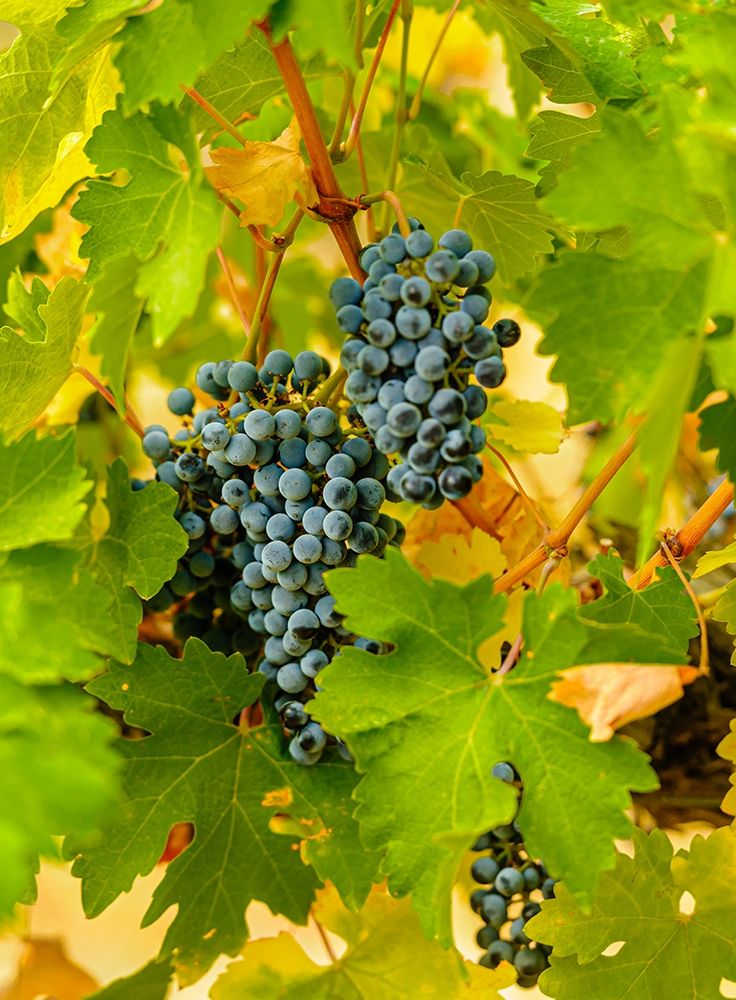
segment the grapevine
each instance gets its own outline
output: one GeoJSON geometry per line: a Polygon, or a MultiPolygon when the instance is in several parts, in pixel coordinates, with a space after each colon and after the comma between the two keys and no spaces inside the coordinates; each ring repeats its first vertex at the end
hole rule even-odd
{"type": "Polygon", "coordinates": [[[55,2],[40,6],[11,2],[0,21],[2,330],[0,334],[0,912],[11,996],[163,1000],[185,986],[217,1000],[289,997],[531,997],[692,1000],[726,995],[736,979],[736,829],[735,543],[736,305],[733,297],[735,6],[661,0],[308,3],[296,0],[216,7],[194,0],[108,5],[55,2]],[[128,892],[130,907],[103,912],[128,892]]]}

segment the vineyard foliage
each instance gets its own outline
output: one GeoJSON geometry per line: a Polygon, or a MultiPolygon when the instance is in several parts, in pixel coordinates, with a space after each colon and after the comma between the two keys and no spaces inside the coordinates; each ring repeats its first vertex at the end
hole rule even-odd
{"type": "Polygon", "coordinates": [[[158,1000],[202,979],[222,955],[233,959],[211,988],[211,998],[501,997],[514,983],[556,998],[715,1000],[735,977],[736,590],[733,491],[736,474],[736,6],[729,0],[370,0],[244,0],[213,5],[202,0],[7,0],[0,24],[0,312],[0,915],[11,932],[33,913],[41,861],[68,862],[91,920],[154,868],[161,874],[142,923],[167,919],[159,954],[120,980],[74,993],[106,1000],[158,1000]],[[317,961],[292,933],[252,938],[254,901],[296,925],[316,924],[326,948],[317,961]],[[692,819],[708,824],[687,848],[673,848],[668,830],[692,819]]]}

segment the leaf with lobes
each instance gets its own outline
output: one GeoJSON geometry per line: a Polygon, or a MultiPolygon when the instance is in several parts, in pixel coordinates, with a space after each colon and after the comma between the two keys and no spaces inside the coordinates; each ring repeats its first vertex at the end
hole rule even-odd
{"type": "Polygon", "coordinates": [[[670,1000],[710,1000],[720,995],[721,979],[736,980],[736,911],[732,889],[736,873],[736,833],[730,828],[722,828],[705,837],[696,836],[688,849],[675,854],[665,832],[655,829],[648,837],[642,830],[634,830],[634,858],[619,853],[615,870],[603,874],[593,899],[592,912],[583,912],[564,883],[556,887],[555,898],[544,903],[541,913],[529,922],[527,934],[552,945],[551,968],[540,977],[540,987],[546,995],[565,1000],[589,996],[601,1000],[648,1000],[658,994],[670,1000]],[[623,945],[612,955],[605,953],[614,944],[623,945]]]}
{"type": "Polygon", "coordinates": [[[269,828],[274,816],[286,814],[326,842],[325,853],[305,851],[321,875],[333,880],[354,905],[360,905],[368,891],[376,862],[371,855],[356,851],[357,829],[344,814],[350,795],[352,767],[336,755],[312,769],[297,765],[284,751],[284,740],[278,724],[245,730],[236,724],[240,712],[258,698],[264,681],[261,674],[248,674],[242,656],[213,653],[199,639],[188,640],[182,660],[171,658],[162,647],[139,646],[138,656],[132,668],[113,663],[108,672],[87,686],[89,691],[123,713],[128,723],[151,733],[142,739],[120,740],[119,748],[125,759],[124,804],[100,841],[87,845],[79,840],[66,846],[68,856],[78,855],[72,871],[82,879],[84,907],[90,917],[102,911],[141,874],[151,871],[163,851],[169,831],[177,822],[191,822],[196,830],[191,845],[169,864],[143,921],[148,926],[174,905],[178,910],[162,944],[162,957],[174,951],[177,974],[182,984],[197,980],[221,953],[236,955],[247,935],[244,912],[254,898],[297,923],[305,922],[319,881],[313,869],[301,861],[298,842],[269,828]]]}
{"type": "Polygon", "coordinates": [[[400,556],[388,550],[385,560],[358,559],[357,568],[330,571],[329,586],[351,629],[391,644],[392,652],[377,657],[350,647],[320,675],[322,688],[314,702],[314,714],[328,729],[347,741],[364,776],[355,792],[364,842],[387,853],[382,867],[397,894],[411,893],[426,932],[450,941],[449,892],[460,853],[482,832],[513,817],[517,805],[515,792],[490,773],[498,761],[511,761],[526,786],[517,817],[532,856],[543,857],[551,872],[565,879],[582,903],[590,898],[598,873],[614,863],[613,841],[631,828],[623,813],[629,802],[628,790],[652,789],[656,782],[644,755],[620,737],[604,744],[591,744],[586,728],[573,711],[551,702],[547,696],[556,676],[570,666],[610,659],[613,649],[622,661],[677,662],[680,656],[671,645],[635,625],[587,623],[577,615],[575,595],[555,585],[541,595],[527,594],[524,611],[524,656],[514,670],[503,677],[486,671],[477,658],[478,645],[502,628],[506,599],[492,596],[488,576],[462,588],[441,581],[427,582],[400,556]]]}

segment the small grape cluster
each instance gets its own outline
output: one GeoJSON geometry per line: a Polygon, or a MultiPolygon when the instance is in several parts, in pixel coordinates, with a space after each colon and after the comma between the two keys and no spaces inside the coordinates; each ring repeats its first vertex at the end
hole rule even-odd
{"type": "MultiPolygon", "coordinates": [[[[531,940],[525,932],[525,924],[541,910],[540,900],[554,897],[555,879],[551,878],[543,864],[530,858],[524,847],[523,837],[515,822],[492,829],[480,837],[473,847],[473,851],[483,854],[472,863],[471,873],[474,880],[482,886],[472,892],[470,899],[472,909],[482,917],[484,924],[476,933],[476,942],[483,951],[479,964],[494,969],[502,960],[513,964],[517,972],[519,986],[532,987],[549,964],[548,957],[552,949],[545,944],[531,940]]],[[[518,783],[518,777],[510,764],[503,762],[494,766],[493,775],[509,783],[518,783]]]]}
{"type": "Polygon", "coordinates": [[[405,239],[397,230],[363,249],[359,260],[369,276],[362,285],[353,278],[338,278],[330,289],[339,327],[350,336],[341,349],[341,362],[349,374],[344,390],[382,453],[400,458],[389,474],[389,485],[402,499],[436,509],[445,499],[458,500],[467,495],[483,473],[478,454],[485,446],[485,433],[474,422],[487,408],[486,390],[499,387],[506,375],[502,352],[519,341],[520,329],[514,319],[499,319],[491,328],[484,325],[491,306],[491,294],[485,286],[495,273],[495,259],[484,250],[474,250],[468,233],[455,228],[442,235],[437,244],[417,219],[410,219],[411,232],[405,239]],[[478,384],[469,384],[473,374],[478,384]]]}
{"type": "Polygon", "coordinates": [[[258,667],[271,685],[274,706],[291,735],[290,753],[301,764],[315,764],[328,742],[328,736],[309,716],[304,704],[312,696],[319,672],[349,643],[379,653],[381,645],[346,631],[322,575],[333,566],[352,566],[360,553],[381,556],[388,545],[402,543],[404,526],[380,510],[387,496],[388,459],[363,436],[341,427],[339,413],[319,399],[318,389],[329,371],[317,353],[304,350],[293,359],[285,350],[269,352],[260,370],[246,361],[202,364],[195,377],[198,387],[215,398],[216,405],[193,414],[195,398],[188,388],[179,387],[169,395],[169,408],[186,422],[172,439],[160,425],[147,429],[142,447],[156,467],[156,477],[179,492],[177,518],[189,537],[189,547],[173,579],[148,604],[154,610],[163,610],[180,598],[174,622],[175,635],[183,640],[194,634],[223,652],[264,653],[258,667]]]}

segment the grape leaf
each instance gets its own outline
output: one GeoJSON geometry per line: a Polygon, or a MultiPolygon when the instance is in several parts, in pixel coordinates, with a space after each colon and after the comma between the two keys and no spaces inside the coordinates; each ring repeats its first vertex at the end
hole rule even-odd
{"type": "Polygon", "coordinates": [[[350,25],[355,6],[352,0],[338,0],[330,4],[314,4],[312,0],[282,0],[273,6],[270,20],[274,41],[280,43],[291,29],[298,28],[293,35],[293,44],[298,55],[303,58],[321,52],[331,61],[354,69],[356,65],[354,46],[345,43],[351,37],[350,25]]]}
{"type": "Polygon", "coordinates": [[[16,322],[18,327],[23,331],[25,340],[29,343],[37,343],[46,341],[47,331],[46,326],[39,312],[39,307],[46,304],[50,293],[40,277],[34,276],[29,289],[26,288],[20,269],[16,269],[10,276],[7,286],[7,300],[4,306],[4,311],[7,316],[16,322]]]}
{"type": "Polygon", "coordinates": [[[533,107],[538,103],[540,95],[540,85],[535,76],[524,63],[523,54],[526,50],[543,44],[548,33],[546,25],[529,7],[527,3],[520,3],[516,0],[494,0],[487,4],[475,4],[474,18],[487,34],[498,32],[504,47],[504,57],[518,118],[526,121],[533,107]]]}
{"type": "Polygon", "coordinates": [[[27,688],[8,677],[0,676],[0,849],[3,859],[0,875],[0,911],[7,913],[28,885],[37,854],[59,857],[51,837],[65,833],[87,834],[94,830],[116,800],[118,761],[110,746],[114,728],[110,720],[90,711],[93,702],[73,687],[27,688]]]}
{"type": "Polygon", "coordinates": [[[260,939],[247,944],[240,959],[228,965],[210,991],[211,1000],[297,1000],[307,995],[314,1000],[365,1000],[389,1000],[420,995],[428,1000],[454,1000],[468,996],[501,1000],[498,990],[513,983],[514,975],[508,967],[490,972],[468,961],[463,962],[455,950],[446,951],[423,935],[417,918],[408,904],[377,891],[371,895],[365,907],[356,916],[341,910],[336,899],[322,894],[315,908],[319,923],[341,937],[347,944],[346,953],[329,965],[317,965],[304,951],[291,934],[284,932],[273,938],[260,939]]]}
{"type": "Polygon", "coordinates": [[[736,481],[736,437],[732,431],[736,424],[736,399],[730,395],[727,399],[707,406],[700,413],[700,421],[699,430],[701,450],[706,451],[714,448],[718,448],[717,466],[720,471],[726,473],[732,482],[736,481]]]}
{"type": "Polygon", "coordinates": [[[523,400],[500,400],[492,405],[487,412],[485,425],[488,432],[492,437],[517,451],[532,454],[552,454],[558,452],[564,436],[564,427],[559,413],[546,403],[523,400]]]}
{"type": "MultiPolygon", "coordinates": [[[[313,836],[330,826],[345,809],[349,794],[340,776],[352,771],[346,762],[325,760],[317,769],[302,768],[285,755],[279,726],[263,726],[243,732],[232,720],[259,696],[263,675],[248,675],[242,657],[213,653],[199,640],[189,639],[182,660],[171,659],[163,648],[141,645],[133,668],[116,665],[87,689],[124,713],[128,722],[153,734],[141,740],[121,740],[120,749],[128,762],[125,779],[126,806],[99,844],[92,845],[76,860],[73,871],[82,878],[84,907],[89,916],[100,912],[131,885],[136,876],[151,871],[162,852],[170,829],[176,822],[193,822],[196,832],[192,844],[168,866],[166,876],[156,890],[143,923],[150,924],[175,904],[179,910],[167,933],[161,954],[176,950],[177,975],[184,984],[198,979],[220,953],[237,954],[246,936],[244,910],[254,897],[296,922],[305,921],[317,882],[312,870],[301,863],[293,838],[273,833],[268,826],[275,813],[288,814],[303,825],[310,819],[313,836]],[[345,796],[337,806],[335,796],[345,796]]],[[[333,845],[353,839],[345,858],[328,861],[335,870],[357,858],[355,829],[348,826],[335,835],[333,845]]],[[[78,853],[79,845],[70,845],[69,854],[78,853]]]]}
{"type": "MultiPolygon", "coordinates": [[[[711,617],[726,624],[727,631],[732,635],[736,635],[736,581],[732,581],[725,589],[718,601],[711,611],[711,617]]],[[[736,648],[731,658],[732,664],[736,665],[736,648]]]]}
{"type": "Polygon", "coordinates": [[[54,82],[59,81],[85,57],[113,38],[125,24],[128,17],[146,6],[146,0],[87,0],[79,5],[69,6],[56,26],[56,32],[65,39],[65,45],[54,66],[54,82]]]}
{"type": "Polygon", "coordinates": [[[527,933],[552,945],[551,968],[541,975],[540,986],[548,996],[577,1000],[582,996],[595,996],[597,1000],[648,1000],[655,995],[667,996],[667,1000],[709,1000],[720,995],[721,978],[736,979],[736,910],[731,889],[736,873],[736,836],[731,828],[712,831],[708,838],[695,837],[688,851],[672,856],[672,847],[665,833],[655,829],[648,838],[642,831],[634,830],[635,858],[619,854],[616,869],[603,875],[594,898],[592,913],[582,912],[564,884],[556,888],[556,898],[544,904],[542,912],[529,923],[527,933]],[[695,901],[692,913],[679,909],[683,892],[689,892],[695,901]],[[623,941],[623,946],[613,957],[602,954],[613,943],[623,941]]]}
{"type": "Polygon", "coordinates": [[[547,165],[539,170],[540,183],[545,191],[556,181],[557,175],[569,169],[573,161],[573,156],[577,146],[599,131],[599,117],[595,114],[585,118],[556,111],[541,111],[528,128],[531,138],[525,154],[535,159],[548,161],[547,165]]]}
{"type": "Polygon", "coordinates": [[[190,123],[170,109],[150,118],[138,113],[125,120],[119,110],[107,112],[86,148],[89,155],[102,173],[125,169],[131,174],[128,183],[122,186],[109,180],[92,180],[73,208],[73,216],[91,227],[83,239],[80,253],[90,259],[88,281],[96,282],[109,262],[133,254],[140,263],[136,293],[145,299],[152,318],[154,340],[158,345],[169,337],[183,317],[192,315],[202,288],[206,261],[218,238],[219,212],[216,198],[206,185],[194,149],[190,123]],[[168,154],[170,141],[187,157],[188,169],[181,169],[168,154]]]}
{"type": "Polygon", "coordinates": [[[29,340],[7,326],[0,330],[0,431],[10,441],[17,439],[33,424],[66,381],[72,370],[72,355],[82,327],[85,304],[90,290],[72,277],[64,276],[41,305],[38,287],[26,293],[26,310],[36,309],[45,329],[45,341],[35,340],[39,329],[34,325],[35,335],[29,340]]]}
{"type": "MultiPolygon", "coordinates": [[[[487,248],[495,257],[502,280],[509,285],[536,266],[537,256],[551,251],[553,239],[547,230],[547,221],[537,207],[533,185],[529,180],[495,171],[489,171],[478,177],[466,171],[458,182],[433,144],[420,156],[412,152],[403,162],[399,189],[402,196],[427,226],[446,226],[447,217],[456,211],[456,222],[467,230],[478,247],[487,248]]],[[[414,129],[415,142],[420,140],[422,130],[414,129]]]]}
{"type": "Polygon", "coordinates": [[[241,39],[252,21],[260,19],[268,12],[272,0],[221,0],[214,17],[209,0],[169,0],[164,4],[151,9],[142,16],[130,19],[119,36],[122,46],[115,59],[124,84],[123,107],[129,114],[141,106],[157,100],[166,103],[178,101],[182,95],[180,85],[191,85],[199,74],[217,58],[219,54],[241,39]]]}
{"type": "Polygon", "coordinates": [[[86,1000],[166,1000],[170,992],[173,970],[170,962],[156,959],[130,975],[116,980],[90,995],[86,1000]]]}
{"type": "Polygon", "coordinates": [[[26,548],[45,541],[56,541],[70,538],[85,513],[83,500],[91,485],[82,469],[75,464],[75,434],[71,429],[56,437],[36,437],[32,432],[12,445],[1,445],[3,475],[0,479],[0,552],[26,548]]]}
{"type": "Polygon", "coordinates": [[[64,678],[73,681],[87,679],[100,670],[101,663],[94,650],[111,655],[116,649],[108,634],[109,624],[108,613],[113,597],[106,589],[97,585],[88,570],[79,566],[81,555],[73,550],[44,545],[12,553],[0,566],[0,627],[4,639],[0,651],[0,671],[26,683],[50,683],[64,678]],[[60,593],[64,595],[63,603],[59,601],[60,593]]]}
{"type": "Polygon", "coordinates": [[[731,721],[729,732],[718,745],[717,750],[718,755],[728,761],[734,766],[734,770],[730,778],[731,787],[726,794],[721,805],[722,811],[732,816],[736,816],[736,718],[731,721]]]}
{"type": "Polygon", "coordinates": [[[106,48],[91,54],[66,76],[61,85],[53,94],[49,94],[54,62],[64,48],[64,40],[55,33],[55,24],[64,11],[65,0],[52,0],[40,7],[18,0],[8,0],[3,7],[3,18],[20,29],[20,35],[0,57],[0,123],[3,135],[3,155],[0,161],[0,190],[4,191],[0,209],[0,243],[13,239],[44,209],[57,203],[70,187],[89,173],[89,162],[84,152],[84,144],[106,110],[114,105],[119,83],[106,48]]]}
{"type": "Polygon", "coordinates": [[[130,662],[135,655],[137,627],[142,617],[141,603],[136,593],[145,599],[152,597],[175,573],[178,559],[186,552],[188,541],[185,533],[173,516],[177,502],[176,493],[167,484],[151,482],[143,490],[134,492],[130,487],[127,469],[122,459],[117,459],[109,469],[106,502],[111,517],[107,533],[89,547],[86,562],[96,582],[112,596],[112,604],[108,611],[109,634],[115,637],[114,652],[119,661],[130,662]]]}
{"type": "Polygon", "coordinates": [[[124,384],[128,355],[143,309],[143,301],[136,296],[135,289],[138,273],[135,258],[128,256],[110,261],[94,286],[87,310],[96,312],[96,321],[89,333],[91,351],[101,356],[100,371],[105,377],[120,410],[125,413],[125,399],[124,384]]]}
{"type": "Polygon", "coordinates": [[[27,1000],[38,997],[49,997],[47,988],[52,982],[55,996],[61,998],[79,998],[88,996],[99,985],[95,979],[70,959],[63,940],[59,937],[34,937],[25,940],[19,963],[12,982],[7,982],[4,988],[5,1000],[27,1000]]]}
{"type": "Polygon", "coordinates": [[[548,90],[548,98],[557,104],[580,103],[595,103],[597,99],[596,92],[576,64],[549,38],[545,44],[524,51],[521,57],[524,63],[543,83],[548,90]]]}
{"type": "Polygon", "coordinates": [[[539,348],[541,354],[559,356],[552,369],[552,378],[567,385],[570,402],[568,422],[573,425],[590,419],[619,420],[645,396],[660,366],[663,350],[680,335],[698,326],[702,313],[708,267],[703,262],[680,270],[655,265],[634,255],[618,261],[594,254],[578,252],[564,254],[557,265],[545,269],[527,297],[526,307],[531,314],[546,321],[545,336],[539,348]],[[636,357],[636,365],[629,363],[632,356],[636,357]]]}
{"type": "Polygon", "coordinates": [[[606,591],[603,597],[581,607],[580,615],[587,620],[611,624],[633,622],[647,632],[664,636],[672,645],[683,653],[687,652],[689,640],[699,633],[694,608],[675,571],[669,567],[658,569],[657,578],[642,590],[632,589],[625,580],[623,573],[624,565],[621,558],[611,553],[607,555],[600,554],[588,563],[588,571],[602,583],[606,591]]]}
{"type": "MultiPolygon", "coordinates": [[[[253,30],[242,43],[223,53],[196,81],[196,89],[222,115],[231,122],[237,123],[246,115],[257,115],[267,101],[283,92],[284,84],[270,50],[268,43],[260,31],[253,30]]],[[[209,138],[220,129],[198,104],[193,111],[196,129],[209,138]]],[[[315,58],[302,65],[302,74],[307,82],[327,75],[330,71],[325,68],[323,59],[315,58]]]]}
{"type": "Polygon", "coordinates": [[[306,165],[301,155],[301,136],[294,120],[274,142],[246,141],[244,148],[235,149],[224,147],[211,150],[211,157],[215,165],[207,170],[207,174],[214,187],[222,193],[243,203],[245,207],[240,214],[240,225],[276,225],[282,217],[289,202],[293,200],[297,191],[303,192],[309,205],[318,199],[306,165]]]}
{"type": "Polygon", "coordinates": [[[425,929],[449,942],[449,889],[460,851],[481,832],[514,816],[514,792],[490,774],[495,762],[511,760],[526,786],[518,817],[532,855],[543,857],[550,870],[566,879],[583,900],[589,895],[598,872],[613,864],[612,838],[626,834],[627,788],[652,788],[652,777],[644,757],[624,740],[594,745],[574,712],[548,701],[547,693],[558,672],[580,662],[600,662],[614,648],[620,661],[632,651],[658,653],[659,640],[636,629],[585,624],[575,615],[575,596],[556,587],[526,599],[524,631],[527,655],[504,680],[488,674],[475,657],[478,644],[501,628],[505,599],[492,596],[487,576],[462,589],[440,581],[429,584],[398,555],[388,551],[385,560],[358,560],[357,568],[329,572],[329,586],[351,630],[393,643],[394,652],[376,657],[354,648],[343,649],[338,666],[325,668],[312,713],[332,732],[347,740],[364,777],[356,790],[364,842],[387,850],[384,868],[393,892],[411,893],[425,929]]]}

